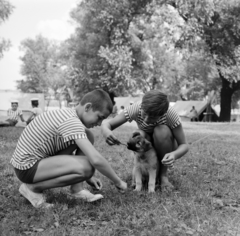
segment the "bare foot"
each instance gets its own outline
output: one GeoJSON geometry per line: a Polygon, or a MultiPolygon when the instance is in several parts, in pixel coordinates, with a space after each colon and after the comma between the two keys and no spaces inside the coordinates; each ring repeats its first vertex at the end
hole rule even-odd
{"type": "Polygon", "coordinates": [[[173,191],[174,187],[169,181],[167,177],[161,177],[161,190],[163,191],[167,191],[168,192],[173,191]]]}

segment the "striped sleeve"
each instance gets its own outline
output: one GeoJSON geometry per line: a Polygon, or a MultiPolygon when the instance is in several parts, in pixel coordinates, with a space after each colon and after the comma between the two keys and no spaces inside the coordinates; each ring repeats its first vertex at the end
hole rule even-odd
{"type": "Polygon", "coordinates": [[[138,116],[140,107],[140,102],[136,102],[138,103],[135,103],[125,108],[124,111],[125,116],[128,121],[131,122],[134,120],[137,121],[138,116]]]}
{"type": "Polygon", "coordinates": [[[181,122],[180,118],[178,114],[175,110],[174,108],[170,107],[167,112],[166,115],[167,125],[172,129],[173,129],[180,125],[181,123],[181,122]]]}
{"type": "Polygon", "coordinates": [[[73,117],[66,120],[62,123],[60,125],[58,128],[59,135],[63,137],[63,141],[66,142],[67,142],[72,140],[88,138],[85,132],[85,128],[84,126],[78,118],[74,117],[73,117]]]}

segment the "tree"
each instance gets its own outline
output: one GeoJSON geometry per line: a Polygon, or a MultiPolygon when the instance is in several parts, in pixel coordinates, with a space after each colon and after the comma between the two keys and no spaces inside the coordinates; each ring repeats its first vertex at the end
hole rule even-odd
{"type": "Polygon", "coordinates": [[[65,67],[62,60],[60,47],[57,42],[51,41],[39,35],[34,39],[28,39],[24,40],[21,44],[21,48],[24,53],[24,55],[21,59],[23,63],[21,70],[22,75],[25,76],[25,80],[17,81],[19,89],[24,92],[35,93],[43,93],[48,97],[50,90],[53,91],[53,95],[60,100],[60,96],[63,92],[64,88],[66,84],[65,79],[66,74],[65,67]]]}
{"type": "Polygon", "coordinates": [[[168,3],[175,8],[186,24],[182,36],[175,46],[182,47],[187,44],[188,48],[191,50],[196,49],[195,44],[198,37],[204,40],[208,48],[208,52],[212,57],[217,68],[219,77],[222,83],[221,92],[221,104],[220,121],[230,121],[231,115],[231,100],[234,92],[240,89],[239,64],[240,30],[240,2],[236,0],[227,1],[221,0],[216,1],[210,0],[197,1],[185,0],[171,1],[168,3]]]}
{"type": "Polygon", "coordinates": [[[210,91],[215,91],[217,97],[220,92],[221,83],[220,82],[218,72],[216,68],[215,64],[212,58],[203,51],[199,52],[200,51],[195,51],[189,54],[187,59],[185,59],[185,64],[186,62],[184,77],[181,81],[181,95],[187,100],[200,100],[205,99],[209,92],[210,91]]]}
{"type": "Polygon", "coordinates": [[[132,76],[135,80],[140,90],[140,88],[145,92],[152,89],[160,89],[168,94],[171,100],[176,100],[180,85],[179,81],[184,72],[185,63],[182,63],[182,56],[180,50],[176,50],[174,47],[174,41],[178,34],[179,30],[177,26],[176,14],[168,5],[162,5],[159,7],[154,3],[147,6],[146,12],[134,18],[130,25],[129,32],[131,36],[131,48],[133,52],[133,63],[132,76]]]}
{"type": "Polygon", "coordinates": [[[78,84],[77,89],[81,90],[80,93],[84,92],[83,89],[91,89],[97,86],[101,87],[107,90],[113,89],[118,91],[121,94],[130,89],[134,86],[134,82],[131,77],[132,63],[132,50],[130,46],[130,37],[128,31],[130,23],[135,16],[140,14],[144,11],[146,6],[150,1],[148,0],[115,1],[109,0],[104,1],[94,0],[82,1],[75,10],[71,14],[72,18],[77,22],[76,34],[69,40],[70,50],[74,53],[73,68],[78,70],[78,84]],[[82,84],[88,84],[83,88],[82,84]]]}
{"type": "MultiPolygon", "coordinates": [[[[8,1],[4,0],[0,0],[0,24],[1,24],[8,19],[9,15],[11,14],[14,8],[8,1]]],[[[0,60],[3,56],[3,52],[7,50],[10,46],[10,41],[3,38],[0,38],[0,60]]]]}

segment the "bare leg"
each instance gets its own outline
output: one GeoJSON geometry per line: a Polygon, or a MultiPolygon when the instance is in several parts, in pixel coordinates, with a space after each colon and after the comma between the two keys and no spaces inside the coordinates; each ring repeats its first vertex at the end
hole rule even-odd
{"type": "MultiPolygon", "coordinates": [[[[83,183],[84,182],[81,182],[77,183],[71,184],[70,190],[72,193],[76,193],[80,191],[84,188],[83,183]]],[[[94,136],[92,132],[88,129],[86,129],[86,133],[88,138],[90,142],[94,145],[94,136]]],[[[84,153],[78,148],[76,151],[75,155],[80,156],[84,156],[84,153]]]]}
{"type": "Polygon", "coordinates": [[[34,184],[29,185],[30,189],[35,192],[41,192],[46,189],[61,187],[81,182],[90,178],[91,178],[94,173],[94,169],[89,162],[85,156],[61,155],[55,156],[44,159],[40,161],[37,171],[34,178],[34,184]]]}
{"type": "Polygon", "coordinates": [[[160,166],[159,174],[158,178],[161,183],[161,185],[162,187],[167,186],[171,188],[173,187],[171,183],[169,182],[167,172],[168,168],[161,163],[161,161],[166,153],[172,152],[176,148],[175,145],[175,141],[173,137],[172,133],[169,127],[165,125],[160,125],[156,127],[155,127],[153,135],[153,142],[155,150],[156,150],[159,162],[159,168],[160,166]]]}
{"type": "MultiPolygon", "coordinates": [[[[71,192],[79,192],[82,188],[82,182],[91,178],[95,171],[95,170],[88,160],[83,154],[80,149],[78,149],[77,145],[70,145],[69,147],[59,152],[54,156],[41,160],[38,166],[38,168],[33,180],[34,184],[28,185],[32,191],[37,192],[41,192],[46,189],[61,187],[71,185],[71,192]],[[76,155],[72,155],[72,154],[77,148],[76,155]]],[[[94,139],[93,135],[90,130],[86,130],[87,135],[89,140],[93,143],[94,139]]]]}

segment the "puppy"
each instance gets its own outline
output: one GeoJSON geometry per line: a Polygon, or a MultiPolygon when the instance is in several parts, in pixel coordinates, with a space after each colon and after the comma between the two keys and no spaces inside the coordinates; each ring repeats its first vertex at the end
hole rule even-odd
{"type": "Polygon", "coordinates": [[[142,189],[144,180],[148,180],[148,193],[155,192],[155,187],[156,177],[158,174],[159,168],[157,155],[155,149],[154,149],[150,140],[150,136],[145,133],[146,132],[139,130],[137,130],[133,132],[132,136],[127,143],[127,148],[135,152],[134,159],[134,166],[132,176],[132,185],[136,184],[135,191],[141,191],[142,189]]]}

